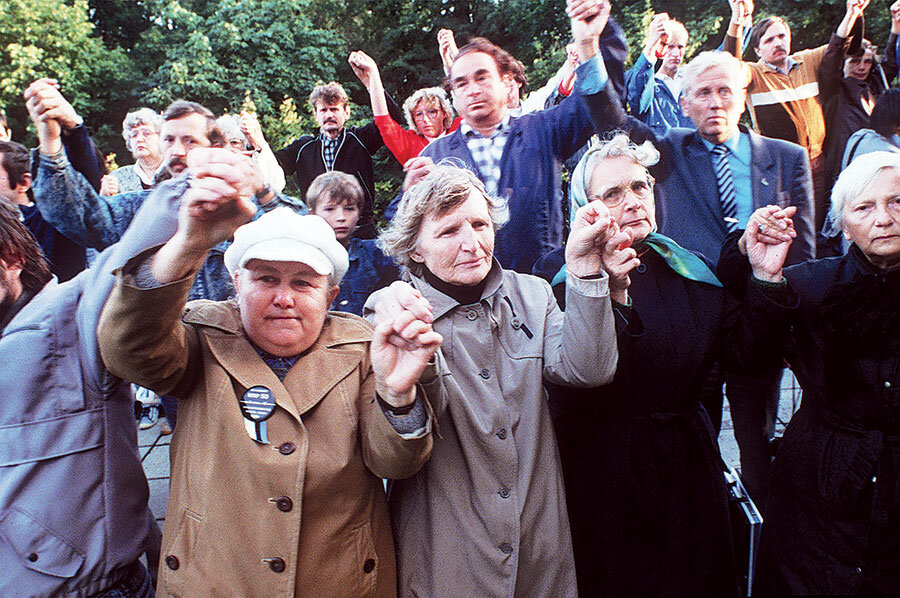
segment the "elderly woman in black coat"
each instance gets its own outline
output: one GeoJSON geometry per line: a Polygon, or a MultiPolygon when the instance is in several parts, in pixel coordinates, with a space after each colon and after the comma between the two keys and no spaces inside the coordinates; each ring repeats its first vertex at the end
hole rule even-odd
{"type": "Polygon", "coordinates": [[[724,278],[733,278],[750,261],[752,276],[747,284],[746,305],[755,317],[749,319],[747,351],[774,362],[786,358],[803,388],[803,403],[788,426],[773,465],[771,489],[762,533],[758,589],[778,595],[900,594],[900,288],[900,155],[877,151],[853,162],[840,176],[833,190],[831,215],[852,245],[842,257],[820,259],[782,269],[789,242],[770,244],[760,236],[777,224],[770,219],[778,208],[758,210],[740,241],[723,251],[718,269],[724,278]]]}
{"type": "MultiPolygon", "coordinates": [[[[737,595],[738,587],[722,462],[711,422],[699,399],[709,389],[711,365],[733,346],[740,307],[720,283],[704,259],[656,232],[653,180],[648,171],[660,156],[650,142],[638,147],[622,133],[590,149],[573,172],[572,189],[576,205],[599,201],[607,207],[619,230],[602,251],[603,266],[610,278],[610,294],[617,318],[619,365],[612,383],[593,389],[552,388],[550,403],[562,458],[580,596],[676,595],[737,595]]],[[[535,273],[558,282],[563,281],[561,250],[545,255],[535,267],[535,273]]]]}

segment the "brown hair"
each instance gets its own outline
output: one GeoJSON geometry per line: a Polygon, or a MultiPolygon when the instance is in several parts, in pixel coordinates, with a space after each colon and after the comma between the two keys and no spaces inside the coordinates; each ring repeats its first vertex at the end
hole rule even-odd
{"type": "Polygon", "coordinates": [[[24,182],[24,177],[30,170],[30,155],[27,148],[16,142],[0,141],[0,155],[2,155],[0,163],[6,172],[10,189],[24,182]]]}
{"type": "Polygon", "coordinates": [[[774,24],[779,23],[784,26],[789,34],[791,33],[790,27],[785,20],[777,16],[771,16],[760,21],[754,26],[749,38],[748,42],[751,48],[758,49],[761,38],[765,35],[766,31],[774,24]]]}
{"type": "MultiPolygon", "coordinates": [[[[492,57],[501,76],[508,75],[521,85],[520,94],[527,83],[527,78],[525,74],[523,65],[505,50],[482,37],[475,37],[462,47],[454,59],[454,63],[462,56],[471,53],[483,53],[492,57]]],[[[446,88],[451,89],[451,81],[449,73],[444,83],[446,88]]]]}
{"type": "Polygon", "coordinates": [[[326,84],[321,84],[316,86],[311,93],[309,97],[309,101],[314,112],[317,108],[316,104],[320,99],[327,105],[340,104],[344,106],[348,106],[349,98],[342,86],[338,83],[333,81],[326,84]]]}
{"type": "Polygon", "coordinates": [[[226,147],[227,141],[222,131],[218,125],[214,114],[208,109],[198,103],[179,99],[171,103],[166,109],[162,115],[163,122],[166,122],[183,118],[193,114],[198,114],[205,118],[207,126],[205,133],[210,145],[214,147],[226,147]]]}
{"type": "Polygon", "coordinates": [[[339,171],[332,171],[318,175],[311,183],[306,194],[306,200],[310,213],[315,213],[318,202],[327,200],[340,205],[346,204],[355,205],[361,213],[365,201],[365,197],[362,187],[354,175],[339,171]]]}
{"type": "Polygon", "coordinates": [[[22,270],[20,280],[25,290],[36,293],[53,277],[39,245],[34,237],[20,220],[20,216],[18,210],[4,202],[0,202],[0,259],[9,264],[22,263],[22,270]]]}

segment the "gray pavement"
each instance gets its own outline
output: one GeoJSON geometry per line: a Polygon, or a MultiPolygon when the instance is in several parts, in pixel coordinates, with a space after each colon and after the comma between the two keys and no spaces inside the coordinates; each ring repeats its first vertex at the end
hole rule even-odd
{"type": "MultiPolygon", "coordinates": [[[[162,527],[165,518],[168,495],[169,473],[169,447],[171,436],[159,436],[160,424],[149,429],[138,431],[139,446],[143,465],[150,487],[150,502],[151,510],[162,527]]],[[[782,383],[778,418],[775,432],[780,435],[793,412],[799,407],[800,395],[799,387],[790,372],[786,371],[782,383]]],[[[725,462],[732,466],[739,467],[739,455],[733,432],[733,426],[727,401],[725,401],[722,428],[719,438],[720,449],[725,462]]]]}

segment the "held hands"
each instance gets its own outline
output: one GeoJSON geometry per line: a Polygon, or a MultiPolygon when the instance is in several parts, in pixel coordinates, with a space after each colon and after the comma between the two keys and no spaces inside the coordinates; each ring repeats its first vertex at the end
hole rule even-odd
{"type": "Polygon", "coordinates": [[[268,145],[262,131],[261,126],[255,114],[242,110],[240,114],[240,128],[246,139],[249,140],[255,149],[261,149],[268,145]]]}
{"type": "Polygon", "coordinates": [[[55,79],[42,78],[31,83],[24,93],[27,109],[32,120],[37,128],[41,152],[47,155],[59,153],[62,149],[60,138],[62,130],[73,128],[78,126],[83,122],[72,106],[62,95],[59,90],[59,84],[55,79]]]}
{"type": "Polygon", "coordinates": [[[608,240],[604,247],[601,255],[603,266],[609,277],[610,298],[621,304],[628,304],[628,289],[630,285],[630,272],[641,263],[636,252],[631,246],[633,239],[633,234],[630,229],[618,230],[618,226],[614,223],[614,227],[617,232],[608,240]]]}
{"type": "Polygon", "coordinates": [[[863,15],[865,9],[871,0],[847,0],[846,7],[846,15],[850,17],[854,21],[863,15]]]}
{"type": "Polygon", "coordinates": [[[607,0],[567,0],[567,14],[570,18],[573,36],[581,62],[585,62],[599,52],[599,38],[605,27],[611,11],[611,3],[607,0]]]}
{"type": "Polygon", "coordinates": [[[668,13],[661,13],[654,16],[648,28],[647,39],[644,50],[644,54],[647,58],[652,60],[656,58],[660,52],[662,45],[665,44],[667,35],[665,29],[665,23],[669,20],[668,13]]]}
{"type": "Polygon", "coordinates": [[[757,279],[776,283],[782,279],[782,269],[789,249],[796,234],[791,217],[796,213],[796,206],[789,206],[783,209],[773,204],[755,211],[749,220],[747,228],[739,241],[739,250],[748,256],[754,275],[757,279]]]}
{"type": "Polygon", "coordinates": [[[459,50],[456,43],[453,31],[448,29],[440,29],[437,35],[439,50],[445,72],[449,74],[450,67],[455,59],[459,50]]]}
{"type": "Polygon", "coordinates": [[[370,351],[376,382],[376,390],[381,398],[393,407],[401,407],[411,404],[415,399],[415,385],[429,361],[442,343],[442,336],[432,329],[433,318],[431,306],[416,289],[404,282],[397,281],[381,291],[375,310],[375,330],[370,351]]]}
{"type": "Polygon", "coordinates": [[[602,254],[607,242],[618,232],[618,228],[613,221],[606,206],[601,201],[594,201],[578,209],[575,216],[566,246],[566,267],[568,272],[580,278],[584,278],[600,274],[603,268],[602,254]]]}
{"type": "Polygon", "coordinates": [[[749,26],[751,21],[754,8],[753,0],[729,0],[729,4],[731,9],[731,24],[742,26],[749,26]]]}

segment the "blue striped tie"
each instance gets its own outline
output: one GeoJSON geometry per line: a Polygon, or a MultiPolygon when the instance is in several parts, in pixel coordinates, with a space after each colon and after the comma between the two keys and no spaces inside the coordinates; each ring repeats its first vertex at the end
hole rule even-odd
{"type": "Polygon", "coordinates": [[[731,232],[738,229],[736,195],[735,187],[730,165],[727,158],[728,148],[723,145],[715,145],[711,150],[713,157],[713,164],[718,184],[719,194],[725,225],[727,232],[731,232]]]}

